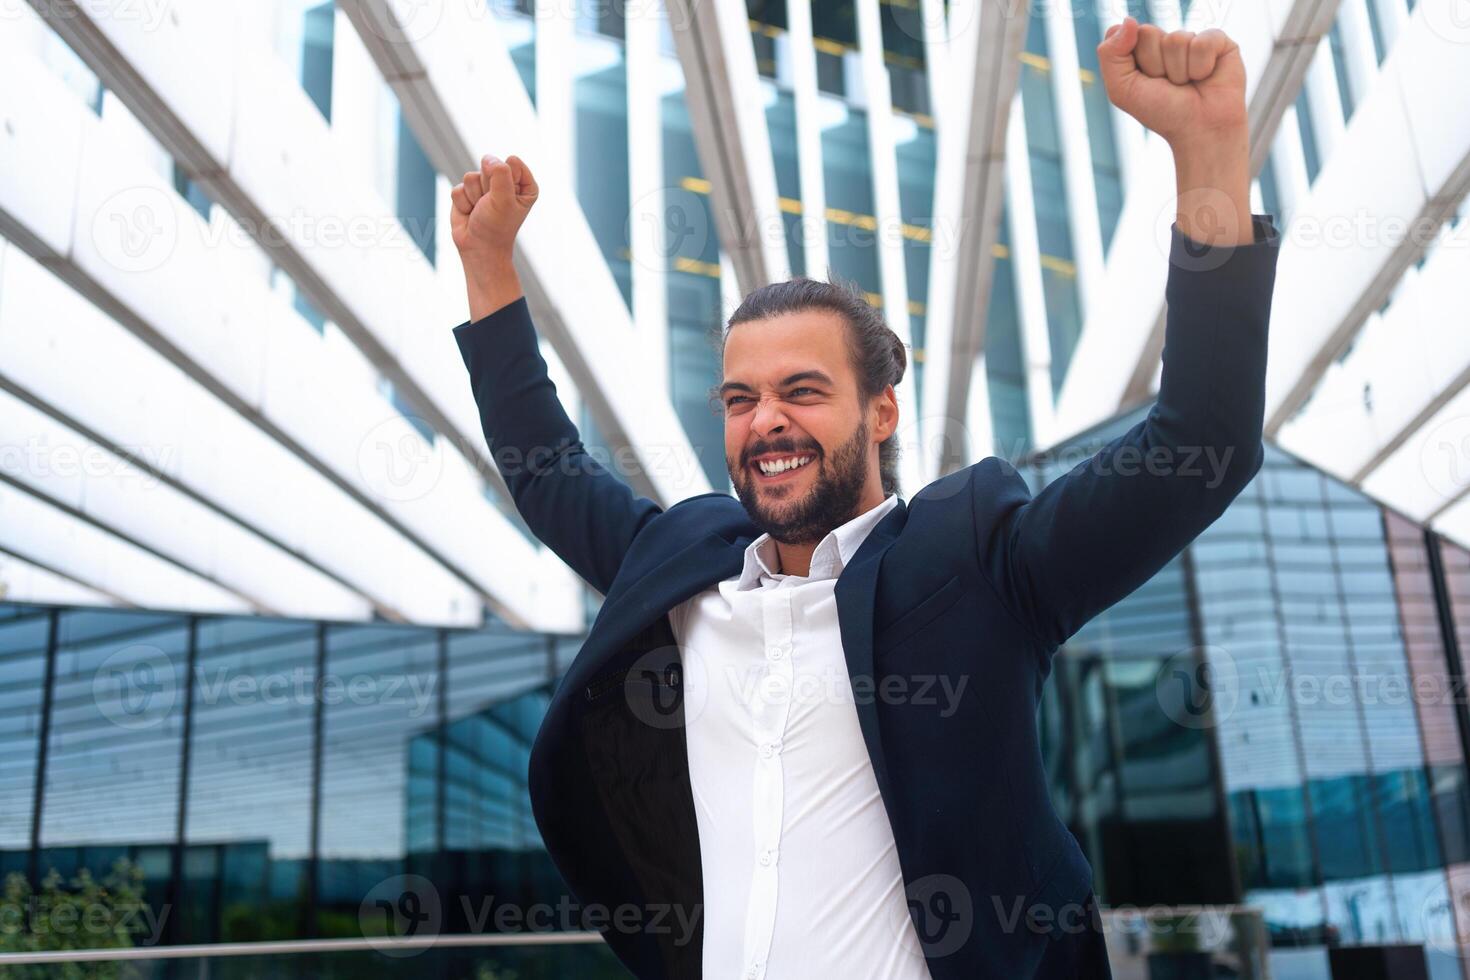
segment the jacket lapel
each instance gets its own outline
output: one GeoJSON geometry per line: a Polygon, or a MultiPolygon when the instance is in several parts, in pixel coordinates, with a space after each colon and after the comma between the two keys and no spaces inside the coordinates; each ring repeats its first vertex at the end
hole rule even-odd
{"type": "Polygon", "coordinates": [[[588,636],[588,643],[596,642],[596,650],[583,650],[589,655],[576,658],[559,689],[572,696],[602,672],[617,666],[608,663],[627,643],[679,603],[725,579],[737,575],[743,566],[744,548],[753,538],[738,537],[733,542],[716,532],[711,531],[698,540],[673,554],[634,582],[621,594],[609,598],[588,636]]]}
{"type": "Polygon", "coordinates": [[[881,742],[876,701],[877,678],[874,671],[873,632],[876,590],[881,559],[896,539],[906,520],[906,507],[901,497],[896,506],[872,530],[839,576],[835,588],[841,639],[850,677],[855,691],[854,701],[861,730],[881,795],[886,802],[891,799],[885,760],[881,742]]]}

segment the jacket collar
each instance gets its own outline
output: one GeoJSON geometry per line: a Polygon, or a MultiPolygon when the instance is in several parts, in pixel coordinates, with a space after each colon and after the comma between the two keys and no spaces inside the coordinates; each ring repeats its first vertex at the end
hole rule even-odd
{"type": "MultiPolygon", "coordinates": [[[[862,543],[881,519],[899,503],[897,494],[889,494],[882,502],[831,531],[820,541],[813,553],[807,579],[811,580],[838,578],[849,563],[862,543]]],[[[759,587],[763,575],[786,577],[779,569],[779,557],[775,540],[767,532],[747,546],[744,553],[744,562],[737,586],[739,592],[759,587]]]]}

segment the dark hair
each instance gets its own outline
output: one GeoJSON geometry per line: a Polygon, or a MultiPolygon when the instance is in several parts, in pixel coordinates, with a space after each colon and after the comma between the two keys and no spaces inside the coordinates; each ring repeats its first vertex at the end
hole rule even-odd
{"type": "MultiPolygon", "coordinates": [[[[797,276],[792,279],[759,287],[747,295],[729,319],[715,346],[722,362],[725,341],[733,328],[741,323],[812,310],[824,310],[837,314],[847,325],[849,359],[858,382],[859,405],[864,408],[872,397],[882,392],[887,385],[897,386],[904,376],[908,361],[904,344],[854,282],[836,278],[830,283],[797,276]]],[[[884,495],[899,492],[897,466],[900,450],[896,432],[881,443],[879,449],[880,477],[884,495]]]]}

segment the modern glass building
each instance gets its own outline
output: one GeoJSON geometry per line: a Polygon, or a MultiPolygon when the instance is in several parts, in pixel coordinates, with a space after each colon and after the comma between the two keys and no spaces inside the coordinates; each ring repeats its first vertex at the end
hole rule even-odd
{"type": "MultiPolygon", "coordinates": [[[[1262,469],[1222,517],[1152,580],[1079,631],[1059,652],[1041,721],[1054,801],[1093,862],[1099,893],[1110,906],[1249,906],[1262,910],[1276,977],[1368,976],[1328,967],[1329,947],[1412,946],[1421,948],[1431,977],[1458,977],[1457,918],[1463,906],[1470,809],[1465,750],[1470,734],[1462,659],[1467,551],[1270,444],[1262,469]]],[[[1139,410],[1031,460],[1029,475],[1037,489],[1140,420],[1139,410]]]]}
{"type": "MultiPolygon", "coordinates": [[[[1139,418],[1157,389],[1173,185],[1167,145],[1107,102],[1094,49],[1124,13],[1167,29],[1223,27],[1242,48],[1252,118],[1252,205],[1283,232],[1271,338],[1266,467],[1225,517],[1152,582],[1076,635],[1059,658],[1042,719],[1057,804],[1092,860],[1105,904],[1247,910],[1261,919],[1260,955],[1110,933],[1119,971],[1203,955],[1288,978],[1362,975],[1341,951],[1411,947],[1441,979],[1470,942],[1464,875],[1466,732],[1459,637],[1470,622],[1470,346],[1464,326],[1470,131],[1470,40],[1451,0],[1278,0],[1256,5],[1127,0],[1015,6],[976,0],[533,3],[528,0],[274,0],[245,4],[183,1],[167,5],[12,4],[0,20],[0,866],[32,880],[128,858],[143,868],[150,909],[175,909],[150,936],[171,945],[400,934],[437,901],[438,933],[488,932],[482,897],[553,903],[562,892],[525,809],[525,753],[548,694],[601,599],[529,534],[489,456],[450,327],[466,318],[462,277],[448,229],[449,190],[484,152],[523,155],[544,188],[519,256],[554,380],[589,449],[640,493],[663,504],[730,486],[709,388],[720,370],[712,340],[744,292],[790,274],[853,279],[909,344],[911,369],[900,389],[903,495],[990,453],[1018,461],[1040,486],[1078,453],[1139,418]]],[[[552,947],[432,950],[400,962],[380,952],[245,957],[255,975],[314,969],[554,976],[616,969],[600,948],[570,937],[552,947]]]]}

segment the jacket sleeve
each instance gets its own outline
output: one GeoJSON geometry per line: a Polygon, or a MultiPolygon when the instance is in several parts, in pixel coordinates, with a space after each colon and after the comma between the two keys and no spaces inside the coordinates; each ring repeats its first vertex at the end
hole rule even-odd
{"type": "Polygon", "coordinates": [[[653,500],[639,496],[587,452],[550,379],[524,297],[478,320],[458,325],[453,331],[468,372],[490,455],[509,488],[515,505],[533,534],[597,591],[606,594],[634,537],[662,508],[653,500]]]}
{"type": "Polygon", "coordinates": [[[1223,513],[1261,467],[1268,327],[1281,236],[1268,215],[1252,215],[1253,242],[1234,246],[1206,246],[1188,238],[1173,224],[1165,297],[1167,310],[1159,394],[1147,417],[1032,496],[1022,476],[1008,463],[993,456],[973,467],[971,486],[979,561],[1003,602],[1050,654],[1089,620],[1145,583],[1223,513]]]}

